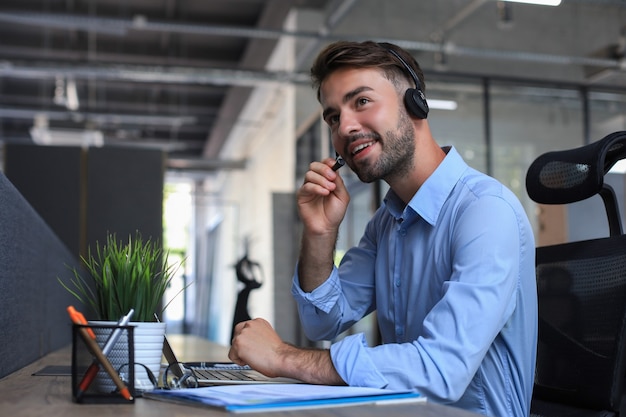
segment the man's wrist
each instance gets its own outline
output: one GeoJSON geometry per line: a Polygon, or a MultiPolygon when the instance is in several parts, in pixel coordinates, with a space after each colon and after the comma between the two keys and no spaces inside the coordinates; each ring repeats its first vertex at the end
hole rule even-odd
{"type": "Polygon", "coordinates": [[[282,365],[285,376],[301,380],[306,383],[330,385],[346,385],[335,369],[328,349],[299,348],[285,342],[285,348],[280,357],[284,360],[282,365]]]}

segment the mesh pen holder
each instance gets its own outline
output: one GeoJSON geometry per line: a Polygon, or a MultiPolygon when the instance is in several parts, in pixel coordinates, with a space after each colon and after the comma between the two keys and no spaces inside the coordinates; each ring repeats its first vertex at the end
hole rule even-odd
{"type": "Polygon", "coordinates": [[[74,324],[72,328],[73,335],[72,342],[72,393],[73,401],[77,403],[121,403],[130,404],[134,403],[135,393],[134,383],[135,379],[134,370],[134,341],[133,334],[134,326],[120,326],[115,324],[109,325],[98,324],[82,325],[74,324]],[[110,350],[106,357],[111,367],[109,367],[93,355],[93,342],[97,345],[101,353],[107,339],[114,331],[119,331],[119,338],[110,350]],[[124,397],[120,391],[120,381],[124,384],[132,397],[130,400],[124,397]],[[90,329],[97,334],[97,338],[91,342],[86,341],[90,329]],[[91,368],[94,363],[99,367],[97,373],[91,368]],[[107,370],[113,370],[114,378],[107,370]]]}

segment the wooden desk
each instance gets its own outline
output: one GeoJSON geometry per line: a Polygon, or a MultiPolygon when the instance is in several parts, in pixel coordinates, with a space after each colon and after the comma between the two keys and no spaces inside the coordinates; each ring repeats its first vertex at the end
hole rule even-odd
{"type": "MultiPolygon", "coordinates": [[[[32,374],[49,365],[58,365],[69,366],[71,362],[71,348],[67,347],[52,353],[14,373],[0,380],[0,416],[23,417],[39,416],[52,417],[75,417],[79,416],[118,417],[136,416],[145,417],[224,417],[231,414],[217,410],[172,404],[140,398],[135,399],[135,404],[77,404],[71,401],[71,376],[33,376],[32,374]]],[[[383,414],[390,417],[476,417],[476,415],[458,409],[427,403],[416,403],[379,406],[361,406],[251,414],[260,417],[287,416],[328,417],[377,417],[383,414]]],[[[228,349],[201,338],[193,336],[169,335],[168,339],[180,360],[189,361],[215,361],[226,360],[228,349]]]]}

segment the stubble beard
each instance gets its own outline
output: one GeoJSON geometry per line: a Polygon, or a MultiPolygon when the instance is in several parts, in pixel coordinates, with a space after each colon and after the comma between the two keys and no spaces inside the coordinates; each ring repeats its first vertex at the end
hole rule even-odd
{"type": "Polygon", "coordinates": [[[407,176],[414,166],[415,145],[414,134],[414,128],[408,115],[404,112],[400,112],[399,120],[395,131],[387,131],[384,135],[382,142],[380,135],[376,134],[373,135],[382,147],[382,151],[378,159],[371,164],[366,162],[355,171],[360,180],[366,183],[370,183],[376,180],[382,179],[389,183],[395,178],[399,178],[407,176]]]}

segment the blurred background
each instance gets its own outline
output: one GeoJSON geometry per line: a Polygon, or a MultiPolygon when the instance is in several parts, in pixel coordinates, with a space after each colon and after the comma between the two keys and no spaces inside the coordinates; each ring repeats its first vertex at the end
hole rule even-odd
{"type": "MultiPolygon", "coordinates": [[[[577,147],[626,128],[626,0],[563,0],[544,5],[492,0],[292,0],[2,0],[0,14],[0,168],[77,256],[109,230],[123,234],[137,230],[162,240],[175,259],[186,260],[168,297],[187,287],[167,308],[168,333],[192,333],[228,344],[236,299],[241,287],[234,267],[245,255],[259,267],[256,278],[263,284],[249,295],[250,316],[267,318],[288,341],[305,345],[289,290],[299,243],[294,194],[310,162],[334,154],[307,72],[318,50],[336,39],[390,41],[410,50],[425,71],[430,126],[440,145],[454,145],[472,166],[499,179],[519,196],[533,224],[538,245],[608,234],[606,224],[589,216],[601,203],[590,200],[570,207],[540,207],[528,198],[525,188],[526,169],[538,155],[551,150],[577,147]]],[[[353,198],[340,235],[337,257],[358,241],[365,224],[386,192],[386,184],[362,184],[347,170],[342,170],[353,198]]],[[[363,331],[376,344],[375,317],[369,317],[350,331],[363,331]]],[[[623,170],[617,166],[609,178],[624,203],[623,170]]]]}

